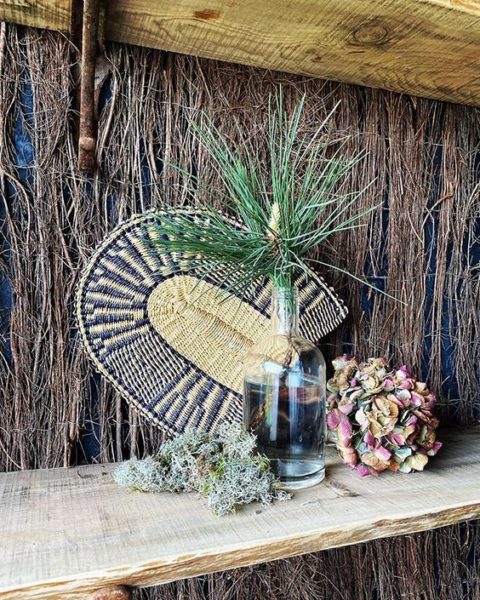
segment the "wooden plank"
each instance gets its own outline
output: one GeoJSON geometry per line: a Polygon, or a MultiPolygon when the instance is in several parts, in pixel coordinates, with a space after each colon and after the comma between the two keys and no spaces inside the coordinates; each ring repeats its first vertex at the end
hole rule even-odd
{"type": "Polygon", "coordinates": [[[111,7],[108,26],[109,37],[116,40],[241,63],[414,94],[422,96],[475,104],[480,102],[480,2],[457,0],[376,0],[368,2],[361,0],[213,0],[186,0],[155,2],[148,0],[117,0],[111,7]]]}
{"type": "MultiPolygon", "coordinates": [[[[194,0],[116,0],[109,3],[107,38],[112,40],[313,76],[468,104],[480,104],[480,0],[351,0],[194,0]]],[[[70,0],[0,0],[0,19],[45,27],[67,29],[70,25],[70,0]]]]}
{"type": "Polygon", "coordinates": [[[2,517],[2,531],[0,539],[0,598],[9,600],[71,598],[84,598],[87,593],[104,586],[118,584],[145,586],[364,541],[425,530],[480,516],[480,433],[479,429],[467,433],[452,432],[444,447],[425,473],[411,475],[385,474],[377,478],[363,479],[339,462],[332,450],[329,456],[327,483],[296,494],[293,500],[268,507],[252,505],[235,515],[219,518],[210,514],[203,501],[190,495],[132,493],[116,486],[111,477],[112,465],[22,472],[0,475],[0,513],[2,517]]]}
{"type": "Polygon", "coordinates": [[[34,27],[68,31],[71,23],[72,0],[0,0],[0,21],[6,21],[34,27]]]}

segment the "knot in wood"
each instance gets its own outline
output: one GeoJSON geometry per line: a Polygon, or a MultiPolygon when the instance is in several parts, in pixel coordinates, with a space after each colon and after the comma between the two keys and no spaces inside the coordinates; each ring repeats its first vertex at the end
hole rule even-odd
{"type": "Polygon", "coordinates": [[[388,29],[383,25],[377,22],[370,22],[363,25],[352,33],[352,43],[359,45],[373,46],[385,44],[388,40],[388,29]]]}

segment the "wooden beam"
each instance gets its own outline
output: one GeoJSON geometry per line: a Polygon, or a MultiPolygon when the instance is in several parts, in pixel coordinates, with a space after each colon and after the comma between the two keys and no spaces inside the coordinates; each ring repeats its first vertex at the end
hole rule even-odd
{"type": "Polygon", "coordinates": [[[457,0],[347,0],[187,0],[155,2],[148,0],[116,0],[111,6],[108,26],[110,39],[191,54],[347,82],[458,102],[480,104],[480,2],[457,0]]]}
{"type": "Polygon", "coordinates": [[[69,31],[71,26],[72,0],[0,0],[0,21],[10,22],[34,27],[51,29],[56,30],[69,31]]]}
{"type": "Polygon", "coordinates": [[[203,501],[187,494],[146,494],[131,492],[117,486],[111,478],[112,464],[63,469],[29,471],[0,475],[0,512],[2,519],[0,546],[0,600],[83,599],[96,590],[114,585],[147,586],[179,579],[375,539],[427,530],[480,516],[480,433],[478,429],[468,432],[451,432],[438,456],[433,459],[426,472],[407,475],[387,473],[377,478],[364,479],[339,462],[333,450],[328,455],[326,483],[295,494],[294,500],[265,507],[254,503],[233,516],[214,517],[203,501]]]}
{"type": "MultiPolygon", "coordinates": [[[[480,104],[480,0],[354,0],[154,0],[116,0],[109,3],[109,11],[107,37],[112,40],[308,75],[468,104],[480,104]]],[[[36,26],[67,30],[70,25],[70,0],[0,0],[0,19],[36,26]]]]}

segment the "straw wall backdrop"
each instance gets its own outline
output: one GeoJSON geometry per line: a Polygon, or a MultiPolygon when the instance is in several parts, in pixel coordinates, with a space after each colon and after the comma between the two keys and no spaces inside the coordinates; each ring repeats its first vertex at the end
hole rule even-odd
{"type": "MultiPolygon", "coordinates": [[[[282,81],[290,107],[305,91],[308,97],[304,131],[312,130],[335,102],[341,100],[335,123],[339,131],[352,133],[349,151],[367,148],[369,155],[347,184],[357,190],[376,176],[376,181],[354,211],[375,201],[381,203],[368,228],[337,238],[333,247],[320,250],[341,266],[369,278],[406,302],[405,306],[369,293],[341,275],[326,273],[350,307],[350,320],[325,343],[330,359],[348,341],[360,358],[379,353],[410,364],[441,394],[440,409],[445,421],[474,424],[480,415],[480,228],[479,169],[480,115],[476,109],[174,55],[134,47],[108,46],[107,58],[111,73],[101,92],[99,176],[87,178],[77,174],[73,74],[76,55],[64,36],[3,26],[0,31],[0,179],[3,245],[1,295],[3,350],[0,366],[0,471],[66,465],[86,460],[109,461],[155,450],[161,435],[126,407],[111,388],[93,374],[76,339],[71,303],[79,272],[95,245],[115,224],[148,207],[181,204],[187,199],[184,177],[161,165],[164,158],[216,182],[216,176],[186,125],[185,114],[202,109],[211,115],[235,144],[237,123],[251,134],[251,146],[263,157],[267,96],[282,81]]],[[[254,599],[467,599],[480,598],[478,525],[473,523],[424,534],[372,543],[165,586],[162,590],[138,591],[138,598],[241,600],[254,599]]]]}

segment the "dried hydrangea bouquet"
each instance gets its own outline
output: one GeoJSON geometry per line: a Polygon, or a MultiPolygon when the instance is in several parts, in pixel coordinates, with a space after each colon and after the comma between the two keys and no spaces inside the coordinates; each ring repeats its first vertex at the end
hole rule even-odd
{"type": "Polygon", "coordinates": [[[391,371],[384,359],[376,358],[360,364],[352,357],[345,355],[333,361],[335,375],[327,382],[329,411],[327,419],[330,439],[335,443],[342,460],[353,468],[361,475],[375,475],[386,470],[406,473],[423,470],[430,458],[440,450],[442,444],[436,438],[436,430],[439,423],[434,414],[436,398],[423,382],[417,381],[406,366],[391,371]]]}

